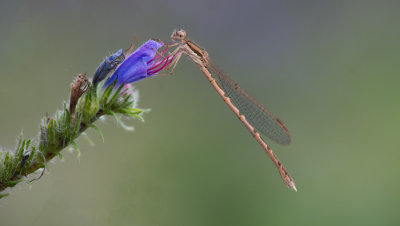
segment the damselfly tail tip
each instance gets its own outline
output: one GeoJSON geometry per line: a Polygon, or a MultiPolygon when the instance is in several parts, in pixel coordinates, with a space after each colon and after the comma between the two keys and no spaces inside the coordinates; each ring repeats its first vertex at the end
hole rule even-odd
{"type": "Polygon", "coordinates": [[[290,173],[289,175],[287,171],[285,171],[286,173],[285,172],[285,177],[282,177],[283,180],[285,185],[289,188],[290,188],[297,192],[297,188],[296,188],[294,180],[291,178],[290,173]]]}
{"type": "Polygon", "coordinates": [[[294,181],[291,181],[287,183],[287,186],[292,189],[296,192],[297,192],[297,189],[295,185],[294,181]]]}

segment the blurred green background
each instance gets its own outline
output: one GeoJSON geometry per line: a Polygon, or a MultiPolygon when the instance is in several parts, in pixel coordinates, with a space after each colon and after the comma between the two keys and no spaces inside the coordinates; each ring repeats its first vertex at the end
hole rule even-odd
{"type": "Polygon", "coordinates": [[[47,173],[30,188],[24,184],[10,190],[12,195],[0,201],[0,225],[186,225],[400,225],[399,115],[400,79],[400,3],[396,1],[212,1],[176,1],[2,1],[0,8],[0,80],[1,126],[0,143],[3,148],[14,148],[17,135],[22,131],[26,137],[37,137],[40,118],[61,108],[63,100],[68,100],[70,83],[75,75],[82,72],[92,73],[104,57],[120,48],[127,48],[136,34],[142,43],[151,37],[168,40],[173,29],[179,26],[187,30],[189,37],[205,47],[214,61],[262,103],[284,121],[292,135],[293,143],[287,147],[268,142],[292,174],[299,191],[293,192],[284,186],[272,162],[221,100],[194,64],[187,59],[181,61],[173,76],[154,77],[134,84],[140,91],[140,107],[153,109],[145,118],[145,123],[133,120],[126,122],[136,127],[133,133],[117,127],[113,118],[97,124],[105,135],[105,144],[93,130],[87,133],[97,145],[91,147],[82,137],[77,141],[83,154],[78,161],[75,153],[63,151],[64,159],[54,161],[47,173]]]}

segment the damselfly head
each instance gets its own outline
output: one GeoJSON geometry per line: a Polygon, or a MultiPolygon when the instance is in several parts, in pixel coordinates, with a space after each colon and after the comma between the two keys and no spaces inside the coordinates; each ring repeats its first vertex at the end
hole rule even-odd
{"type": "Polygon", "coordinates": [[[185,39],[186,37],[186,31],[182,29],[175,29],[172,34],[171,37],[172,40],[175,41],[181,41],[185,39]]]}

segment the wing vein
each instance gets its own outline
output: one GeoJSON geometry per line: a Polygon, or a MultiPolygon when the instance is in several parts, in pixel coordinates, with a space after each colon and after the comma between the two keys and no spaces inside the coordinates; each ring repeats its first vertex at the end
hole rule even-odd
{"type": "Polygon", "coordinates": [[[247,120],[255,129],[269,138],[274,141],[281,144],[289,144],[291,140],[289,132],[285,126],[280,119],[273,114],[263,106],[253,97],[240,87],[239,87],[237,83],[223,72],[220,68],[210,61],[207,67],[211,70],[211,71],[221,89],[224,90],[226,96],[229,97],[233,105],[238,108],[241,114],[243,114],[247,120]]]}

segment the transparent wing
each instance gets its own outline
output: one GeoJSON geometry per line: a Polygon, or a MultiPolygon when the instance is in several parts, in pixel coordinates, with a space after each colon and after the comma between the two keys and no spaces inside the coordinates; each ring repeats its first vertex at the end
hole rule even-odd
{"type": "Polygon", "coordinates": [[[207,68],[211,70],[213,75],[221,89],[224,90],[226,96],[229,97],[233,105],[238,108],[239,112],[244,115],[247,121],[259,132],[263,134],[272,140],[278,143],[283,144],[289,144],[291,140],[289,132],[285,126],[279,118],[274,115],[257,101],[255,98],[250,95],[244,90],[238,86],[238,84],[228,76],[219,68],[213,63],[209,61],[207,68]]]}

